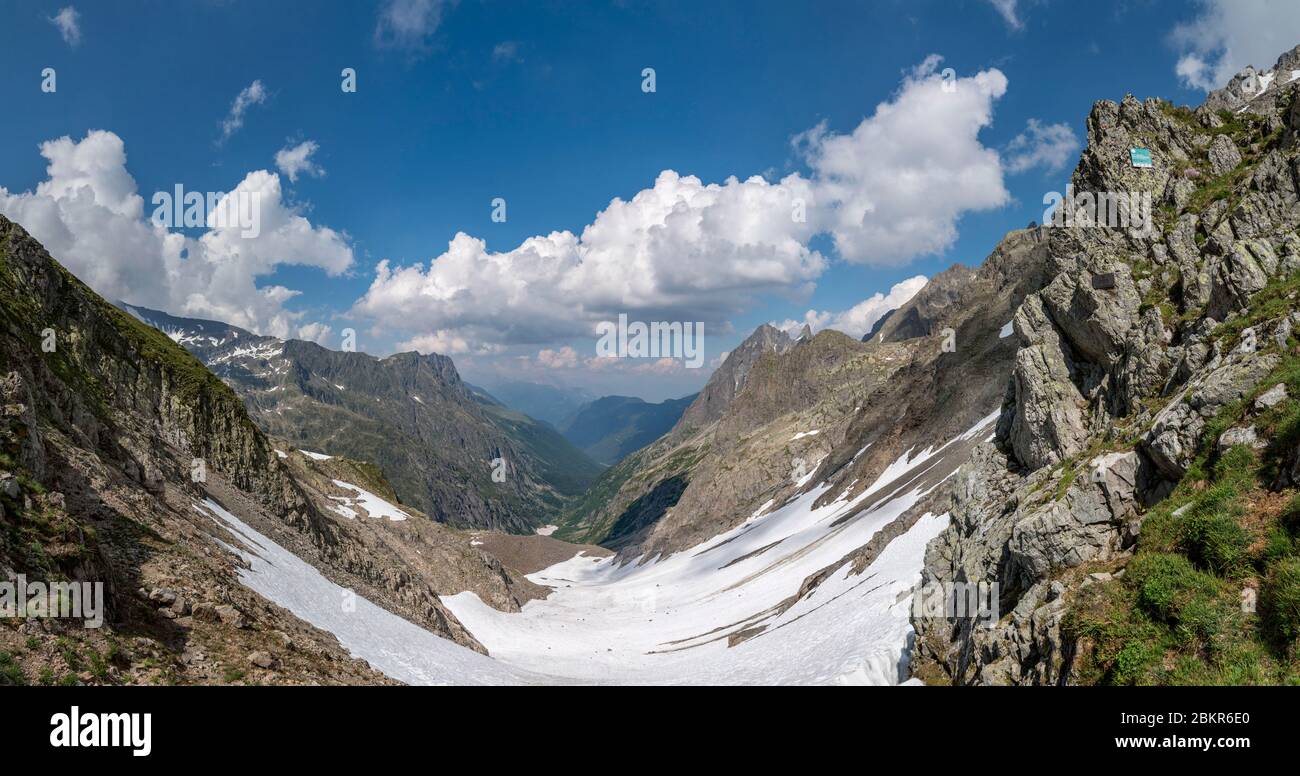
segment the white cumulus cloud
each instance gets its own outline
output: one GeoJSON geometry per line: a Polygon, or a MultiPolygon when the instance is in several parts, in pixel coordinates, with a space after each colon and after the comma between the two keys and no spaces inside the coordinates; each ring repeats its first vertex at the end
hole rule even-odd
{"type": "Polygon", "coordinates": [[[993,103],[1005,93],[1008,79],[996,68],[946,83],[937,70],[942,58],[933,55],[907,75],[896,98],[881,105],[849,134],[832,134],[823,124],[798,136],[795,141],[812,171],[819,224],[832,235],[840,256],[851,262],[891,265],[902,264],[919,255],[940,253],[957,240],[957,222],[965,212],[998,208],[1009,201],[998,153],[980,143],[979,132],[992,123],[993,103]]]}
{"type": "Polygon", "coordinates": [[[1223,87],[1237,73],[1251,65],[1262,70],[1272,66],[1280,54],[1293,48],[1300,40],[1300,4],[1292,0],[1197,0],[1199,14],[1191,20],[1176,25],[1171,34],[1171,40],[1181,53],[1174,70],[1187,87],[1209,91],[1223,87]]]}
{"type": "Polygon", "coordinates": [[[326,324],[319,322],[313,322],[298,327],[297,334],[297,339],[314,342],[323,346],[328,347],[333,344],[330,337],[332,331],[332,327],[326,324]]]}
{"type": "Polygon", "coordinates": [[[296,182],[299,175],[307,175],[313,177],[321,177],[326,173],[321,166],[311,159],[319,147],[317,143],[308,139],[295,146],[282,148],[275,155],[275,163],[280,172],[288,176],[291,182],[296,182]]]}
{"type": "Polygon", "coordinates": [[[620,311],[649,320],[716,320],[742,308],[747,298],[762,291],[779,291],[811,281],[824,270],[825,258],[805,245],[812,229],[789,216],[791,190],[807,193],[808,183],[796,176],[776,185],[759,178],[712,185],[665,170],[653,185],[629,200],[614,199],[579,236],[567,231],[532,237],[505,253],[489,251],[484,241],[460,232],[431,264],[397,267],[382,261],[370,289],[354,306],[355,313],[396,331],[419,325],[427,331],[456,330],[468,339],[505,344],[544,344],[569,337],[592,335],[597,321],[616,319],[620,311]]]}
{"type": "Polygon", "coordinates": [[[811,174],[792,173],[774,183],[760,176],[710,183],[668,169],[630,199],[615,199],[578,234],[566,230],[530,237],[511,250],[491,251],[483,240],[461,232],[428,265],[379,262],[372,286],[353,306],[353,315],[373,321],[376,331],[461,338],[474,346],[544,345],[593,335],[596,323],[627,313],[633,321],[700,321],[714,327],[747,308],[762,294],[806,295],[829,263],[810,243],[817,234],[830,234],[843,260],[888,266],[947,249],[957,238],[957,222],[965,212],[998,207],[1008,202],[998,151],[981,145],[978,135],[991,122],[993,103],[1006,91],[1006,76],[993,69],[946,83],[937,70],[940,59],[933,56],[906,76],[897,94],[846,135],[818,126],[794,140],[811,174]]]}
{"type": "MultiPolygon", "coordinates": [[[[302,335],[301,315],[283,307],[300,292],[278,285],[259,287],[256,282],[286,264],[316,267],[335,277],[353,266],[353,253],[344,236],[326,227],[315,226],[283,201],[279,176],[262,170],[248,173],[226,197],[242,197],[256,207],[261,232],[246,238],[238,224],[220,225],[209,213],[208,227],[196,238],[168,229],[152,218],[158,203],[152,196],[147,206],[126,166],[125,143],[113,132],[95,130],[79,141],[65,137],[43,143],[39,150],[47,161],[47,178],[30,192],[12,192],[0,185],[0,212],[25,227],[56,259],[103,296],[184,315],[222,320],[260,333],[283,337],[302,335]]],[[[321,335],[321,329],[308,329],[307,334],[321,335]]]]}
{"type": "Polygon", "coordinates": [[[858,339],[862,338],[886,314],[908,302],[928,281],[924,275],[918,275],[896,283],[887,294],[878,292],[848,309],[840,312],[808,310],[802,320],[789,319],[772,325],[796,336],[805,324],[815,332],[825,329],[833,329],[858,339]]]}

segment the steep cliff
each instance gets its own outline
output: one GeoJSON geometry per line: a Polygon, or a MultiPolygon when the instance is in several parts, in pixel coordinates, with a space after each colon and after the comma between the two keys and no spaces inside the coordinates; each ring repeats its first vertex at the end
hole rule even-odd
{"type": "Polygon", "coordinates": [[[1293,334],[1300,265],[1296,80],[1297,48],[1262,79],[1243,74],[1194,111],[1157,100],[1096,103],[1088,120],[1088,145],[1073,176],[1075,219],[1061,218],[1045,232],[1050,281],[1021,305],[1013,320],[1017,352],[994,440],[978,449],[942,497],[952,522],[928,547],[921,589],[938,605],[914,610],[913,669],[927,681],[963,683],[1288,683],[1296,679],[1297,583],[1296,465],[1300,363],[1293,334]],[[1086,220],[1100,193],[1149,194],[1153,208],[1151,229],[1086,220]],[[975,618],[955,605],[967,585],[997,585],[996,615],[975,618]],[[1153,167],[1132,165],[1131,148],[1150,149],[1153,167]]]}

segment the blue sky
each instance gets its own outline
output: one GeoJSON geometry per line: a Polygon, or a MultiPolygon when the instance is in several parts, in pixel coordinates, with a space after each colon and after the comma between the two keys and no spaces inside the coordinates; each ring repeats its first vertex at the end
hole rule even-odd
{"type": "MultiPolygon", "coordinates": [[[[0,209],[21,221],[99,291],[185,315],[202,312],[283,336],[312,336],[335,348],[342,329],[356,328],[360,349],[382,355],[416,343],[450,353],[470,380],[504,375],[658,399],[697,390],[710,369],[591,367],[595,337],[574,332],[620,306],[591,277],[571,274],[548,290],[546,272],[528,276],[532,292],[497,309],[470,258],[462,275],[439,276],[440,288],[462,281],[482,296],[456,312],[436,296],[411,296],[391,282],[364,304],[382,259],[392,268],[430,265],[459,231],[485,241],[487,253],[511,252],[529,237],[565,230],[579,235],[615,197],[630,200],[666,170],[722,185],[729,176],[828,180],[792,139],[820,125],[825,137],[844,137],[913,84],[950,66],[961,80],[996,71],[1006,87],[984,101],[992,115],[964,140],[993,154],[1005,196],[992,206],[975,193],[953,204],[951,243],[875,256],[868,244],[846,259],[831,233],[795,233],[798,257],[777,246],[786,274],[757,283],[747,270],[702,294],[692,294],[690,274],[678,266],[653,285],[636,278],[603,281],[641,286],[629,311],[707,321],[705,351],[712,360],[764,321],[802,320],[808,309],[834,316],[914,275],[930,276],[955,262],[979,264],[1006,231],[1040,218],[1044,192],[1063,188],[1076,156],[1091,102],[1132,93],[1195,104],[1216,75],[1248,63],[1264,66],[1300,39],[1296,4],[1243,3],[1269,23],[1253,27],[1235,4],[1149,0],[1106,3],[921,0],[870,2],[509,2],[502,0],[343,2],[22,2],[0,1],[0,85],[7,115],[0,125],[0,209]],[[147,217],[153,191],[230,191],[258,169],[277,175],[276,214],[301,217],[294,242],[241,250],[219,240],[200,246],[201,229],[184,232],[215,266],[201,272],[163,257],[157,267],[124,251],[170,250],[154,236],[127,229],[106,248],[92,236],[61,234],[86,219],[37,207],[48,164],[59,158],[73,184],[48,187],[47,197],[72,196],[80,179],[103,201],[113,199],[105,218],[133,218],[111,138],[79,147],[91,129],[115,135],[147,217]],[[277,169],[276,152],[310,142],[317,173],[277,169]],[[236,96],[256,82],[262,87],[237,128],[222,139],[236,96]],[[243,306],[236,290],[279,286],[288,290],[243,306]],[[357,70],[357,93],[342,93],[340,70],[357,70]],[[493,223],[491,201],[500,196],[507,202],[507,221],[493,223]],[[56,70],[57,92],[41,92],[42,68],[56,70]],[[641,90],[644,67],[655,68],[656,92],[641,90]],[[944,59],[925,75],[912,70],[936,53],[944,59]],[[40,144],[65,136],[73,143],[42,154],[40,144]],[[575,329],[561,323],[565,299],[572,300],[575,329]],[[1029,122],[1054,130],[1040,138],[1029,122]]],[[[712,235],[706,214],[696,263],[708,264],[716,239],[735,241],[732,226],[712,235]]],[[[611,226],[603,248],[617,267],[620,233],[611,226]]],[[[531,258],[514,256],[499,282],[509,284],[531,258]]],[[[865,195],[893,201],[877,170],[865,195]]],[[[650,244],[644,250],[690,252],[694,243],[650,244]]],[[[832,147],[812,140],[829,170],[832,147]]]]}

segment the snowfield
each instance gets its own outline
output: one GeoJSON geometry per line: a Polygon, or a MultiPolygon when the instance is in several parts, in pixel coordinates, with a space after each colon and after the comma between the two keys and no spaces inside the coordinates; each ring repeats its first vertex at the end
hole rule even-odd
{"type": "Polygon", "coordinates": [[[522,672],[438,636],[383,609],[326,579],[318,570],[252,528],[210,499],[195,505],[195,509],[212,517],[238,537],[241,547],[225,546],[251,563],[249,569],[238,569],[240,582],[314,626],[333,634],[352,655],[367,660],[374,668],[391,677],[410,684],[488,684],[541,683],[549,680],[522,672]]]}
{"type": "Polygon", "coordinates": [[[356,485],[335,479],[331,481],[338,487],[354,492],[357,496],[351,497],[329,496],[333,500],[341,502],[340,506],[335,507],[335,510],[351,519],[356,517],[357,513],[353,507],[361,507],[370,518],[385,518],[391,521],[403,521],[409,518],[409,515],[390,502],[356,485]]]}
{"type": "Polygon", "coordinates": [[[966,442],[991,438],[996,412],[945,446],[899,457],[864,493],[816,508],[812,504],[829,488],[824,484],[773,510],[769,503],[736,528],[688,550],[649,562],[619,564],[616,559],[578,556],[528,576],[533,581],[554,588],[548,599],[529,601],[518,614],[494,610],[469,591],[441,599],[491,654],[490,658],[451,643],[354,595],[355,610],[347,613],[339,602],[346,593],[315,570],[210,501],[201,506],[240,536],[252,568],[239,571],[244,584],[316,626],[335,634],[346,648],[390,676],[409,683],[856,684],[898,684],[907,678],[906,653],[913,632],[908,618],[912,587],[919,581],[926,543],[946,527],[949,516],[926,514],[888,545],[861,574],[851,575],[845,563],[802,599],[791,601],[805,579],[857,549],[926,494],[920,478],[966,442]],[[890,496],[838,524],[877,494],[890,496]]]}
{"type": "MultiPolygon", "coordinates": [[[[575,682],[657,684],[896,684],[907,678],[904,654],[912,629],[909,621],[910,589],[918,582],[926,544],[948,525],[947,515],[923,515],[910,530],[893,540],[862,574],[853,576],[847,563],[807,596],[781,612],[778,605],[797,592],[805,579],[855,550],[925,495],[920,488],[908,490],[839,525],[833,525],[879,491],[889,492],[937,462],[945,448],[899,457],[870,488],[851,500],[840,499],[815,510],[812,505],[828,489],[824,485],[693,548],[650,563],[619,565],[615,558],[598,559],[579,556],[528,577],[555,590],[547,599],[528,602],[520,613],[504,613],[487,606],[472,592],[441,599],[496,659],[524,670],[575,682]],[[748,638],[728,647],[729,636],[748,630],[748,638]]],[[[992,434],[995,412],[953,443],[992,434]]]]}

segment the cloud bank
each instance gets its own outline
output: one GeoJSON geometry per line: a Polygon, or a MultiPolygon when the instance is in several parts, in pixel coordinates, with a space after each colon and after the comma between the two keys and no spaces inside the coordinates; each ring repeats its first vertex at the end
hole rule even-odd
{"type": "Polygon", "coordinates": [[[773,183],[760,176],[711,183],[667,169],[652,184],[627,200],[616,198],[577,235],[567,230],[532,236],[508,251],[489,250],[484,240],[459,232],[431,263],[402,266],[380,261],[375,279],[351,313],[372,322],[377,331],[465,344],[467,348],[543,345],[593,334],[596,324],[626,312],[632,319],[721,323],[763,295],[807,293],[828,265],[828,259],[809,244],[819,234],[829,235],[843,261],[874,265],[900,265],[918,256],[945,251],[957,239],[957,222],[967,212],[1000,207],[1009,200],[998,152],[981,144],[978,133],[992,122],[993,103],[1005,93],[1008,79],[996,68],[947,81],[938,70],[941,59],[934,55],[906,75],[897,93],[847,134],[836,134],[822,124],[794,138],[794,146],[810,173],[793,173],[773,183]]]}
{"type": "Polygon", "coordinates": [[[12,192],[0,186],[0,213],[25,226],[59,261],[101,295],[186,316],[213,318],[273,336],[318,339],[328,332],[321,324],[306,323],[283,305],[299,292],[279,285],[259,287],[256,282],[285,264],[317,267],[334,277],[353,266],[353,253],[344,236],[328,228],[314,225],[284,202],[279,175],[263,171],[249,172],[227,196],[247,197],[259,207],[260,233],[255,237],[243,237],[240,225],[221,226],[213,217],[196,238],[157,225],[128,168],[124,142],[113,132],[94,130],[77,142],[67,136],[42,143],[39,151],[47,161],[47,177],[31,192],[12,192]]]}

